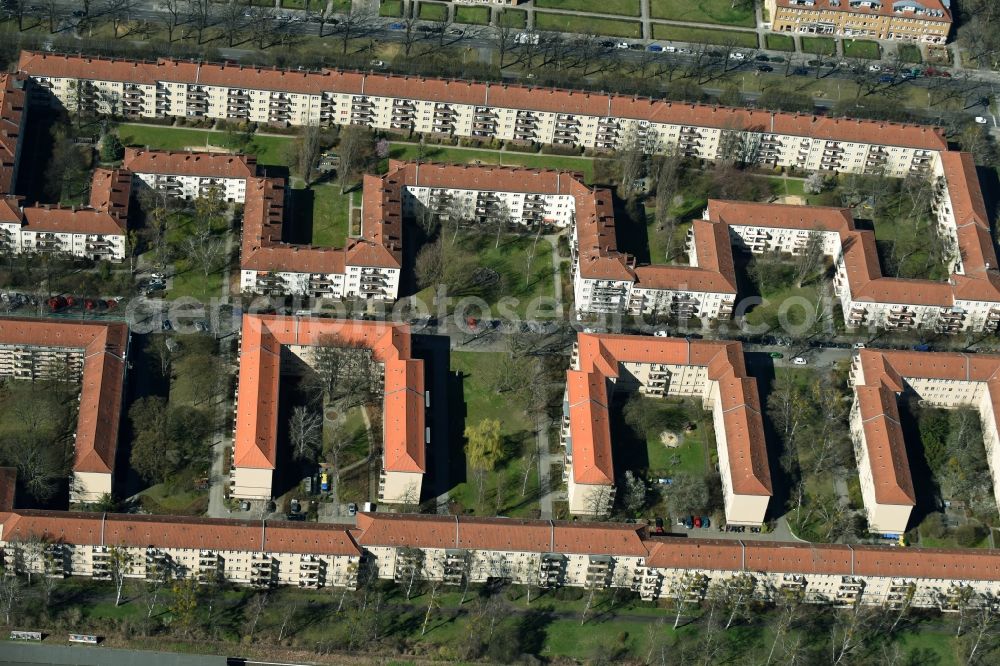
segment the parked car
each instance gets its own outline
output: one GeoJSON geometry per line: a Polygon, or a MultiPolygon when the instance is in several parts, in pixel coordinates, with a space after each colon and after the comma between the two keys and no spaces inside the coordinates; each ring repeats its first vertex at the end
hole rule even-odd
{"type": "Polygon", "coordinates": [[[807,361],[805,358],[796,356],[792,360],[792,364],[795,365],[802,366],[807,365],[807,361]]]}
{"type": "Polygon", "coordinates": [[[328,473],[324,472],[320,476],[320,490],[323,492],[329,492],[330,488],[329,479],[328,473]]]}
{"type": "Polygon", "coordinates": [[[809,74],[808,69],[801,67],[795,67],[792,72],[795,75],[800,76],[804,76],[809,74]]]}
{"type": "Polygon", "coordinates": [[[871,72],[880,72],[882,68],[881,67],[878,63],[873,63],[869,65],[868,70],[871,72]]]}
{"type": "Polygon", "coordinates": [[[290,504],[290,509],[291,513],[298,513],[301,511],[301,507],[300,503],[298,499],[291,499],[290,504]]]}
{"type": "Polygon", "coordinates": [[[664,50],[662,46],[658,44],[651,44],[647,46],[647,51],[654,52],[661,52],[664,50]]]}
{"type": "Polygon", "coordinates": [[[357,507],[356,503],[351,502],[347,506],[348,515],[353,516],[357,515],[357,507]]]}
{"type": "Polygon", "coordinates": [[[769,356],[774,359],[782,359],[784,358],[784,354],[780,352],[771,352],[770,351],[769,356]]]}
{"type": "Polygon", "coordinates": [[[709,528],[711,524],[710,521],[709,517],[705,516],[701,516],[701,526],[704,530],[705,529],[709,528]]]}
{"type": "Polygon", "coordinates": [[[250,501],[244,500],[240,503],[240,506],[241,510],[245,511],[249,511],[251,507],[250,501]]]}
{"type": "Polygon", "coordinates": [[[399,31],[405,30],[405,24],[398,22],[393,22],[388,25],[388,30],[399,31]]]}
{"type": "Polygon", "coordinates": [[[930,347],[928,344],[926,344],[922,343],[922,344],[913,345],[912,349],[915,351],[919,351],[923,352],[925,351],[929,351],[930,347]]]}
{"type": "Polygon", "coordinates": [[[982,125],[988,124],[988,119],[982,116],[976,116],[974,120],[978,124],[984,124],[982,125]]]}
{"type": "Polygon", "coordinates": [[[693,519],[693,523],[695,528],[701,528],[702,526],[702,518],[696,515],[693,519]]]}
{"type": "Polygon", "coordinates": [[[756,68],[758,72],[773,72],[774,70],[773,66],[767,65],[758,65],[756,68]]]}
{"type": "Polygon", "coordinates": [[[756,62],[757,61],[762,62],[769,62],[770,58],[766,55],[764,54],[760,54],[755,57],[756,62]]]}

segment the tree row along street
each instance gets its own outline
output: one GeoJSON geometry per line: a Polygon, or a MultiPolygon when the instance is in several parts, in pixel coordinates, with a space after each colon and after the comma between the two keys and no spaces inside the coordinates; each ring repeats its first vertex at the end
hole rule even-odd
{"type": "MultiPolygon", "coordinates": [[[[93,40],[94,26],[110,23],[115,40],[103,36],[94,43],[100,49],[142,48],[144,36],[166,39],[165,47],[181,56],[199,54],[261,63],[261,48],[282,47],[281,62],[363,68],[487,79],[527,79],[534,84],[609,89],[698,101],[705,95],[717,99],[727,94],[722,103],[757,104],[767,108],[818,109],[840,114],[902,119],[902,108],[921,121],[953,124],[988,112],[998,75],[990,70],[954,69],[955,76],[883,79],[884,73],[872,72],[867,60],[738,47],[735,42],[717,46],[686,44],[673,54],[610,47],[611,42],[594,36],[539,32],[526,39],[521,30],[500,23],[485,27],[406,19],[394,22],[363,11],[334,15],[287,10],[278,13],[303,20],[277,20],[275,10],[197,0],[145,4],[130,0],[113,0],[87,8],[84,16],[71,16],[76,5],[52,0],[38,16],[26,3],[15,6],[14,27],[37,28],[18,36],[50,48],[74,50],[93,40]],[[392,44],[401,57],[378,60],[379,44],[392,44]],[[758,71],[757,54],[774,60],[771,73],[758,71]],[[323,55],[310,52],[326,44],[323,55]],[[804,98],[809,106],[802,108],[797,100],[804,98]],[[744,56],[737,61],[730,57],[736,52],[744,56]],[[42,33],[51,31],[55,36],[46,39],[42,33]]],[[[881,64],[898,73],[913,66],[894,55],[881,64]]]]}

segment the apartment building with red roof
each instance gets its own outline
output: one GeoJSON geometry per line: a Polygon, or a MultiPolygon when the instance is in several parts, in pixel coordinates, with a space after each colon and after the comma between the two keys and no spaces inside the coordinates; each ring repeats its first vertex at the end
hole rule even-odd
{"type": "Polygon", "coordinates": [[[245,203],[247,182],[257,174],[256,158],[252,156],[210,152],[146,150],[129,146],[125,151],[122,166],[133,174],[136,180],[153,189],[164,192],[172,196],[189,200],[214,193],[228,202],[245,203]]]}
{"type": "MultiPolygon", "coordinates": [[[[723,319],[730,317],[738,296],[732,247],[751,253],[781,252],[794,255],[802,252],[813,235],[819,233],[823,253],[835,264],[834,289],[849,328],[865,326],[887,330],[917,328],[946,332],[996,330],[1000,322],[1000,275],[984,202],[972,158],[968,153],[943,152],[932,173],[935,183],[934,209],[939,232],[951,246],[948,281],[888,277],[881,272],[873,231],[857,229],[849,209],[765,203],[709,200],[702,219],[693,222],[687,241],[689,265],[637,265],[634,258],[617,250],[613,213],[607,209],[597,213],[590,199],[578,209],[573,245],[575,253],[574,286],[577,311],[584,313],[664,314],[679,318],[723,319]]],[[[606,194],[598,191],[594,194],[599,210],[606,194]]]]}
{"type": "Polygon", "coordinates": [[[28,110],[25,90],[26,78],[20,75],[0,74],[0,246],[13,253],[29,252],[60,253],[97,260],[122,261],[125,257],[125,241],[131,190],[131,177],[126,171],[97,169],[93,175],[89,205],[77,207],[50,205],[23,206],[23,199],[15,195],[18,166],[23,148],[22,139],[28,110]]]}
{"type": "Polygon", "coordinates": [[[63,372],[67,367],[78,375],[81,385],[70,491],[72,502],[94,502],[111,491],[124,393],[126,364],[130,333],[126,324],[44,320],[40,319],[0,318],[0,377],[32,380],[63,372]]]}
{"type": "Polygon", "coordinates": [[[946,44],[953,20],[950,8],[950,0],[766,0],[765,6],[771,19],[770,30],[777,32],[804,34],[835,35],[859,39],[891,40],[937,44],[946,44]]]}
{"type": "Polygon", "coordinates": [[[877,167],[887,174],[900,177],[929,169],[936,153],[948,150],[941,130],[920,126],[719,107],[609,94],[542,88],[504,83],[484,83],[333,70],[301,71],[162,59],[146,62],[23,51],[17,67],[34,81],[33,98],[48,105],[88,104],[96,111],[136,118],[210,118],[287,125],[326,124],[359,124],[386,131],[424,133],[613,150],[631,142],[640,142],[649,152],[674,152],[703,159],[716,159],[732,142],[722,140],[736,132],[746,139],[748,156],[762,165],[817,170],[861,172],[877,167]]]}
{"type": "Polygon", "coordinates": [[[347,347],[368,350],[382,378],[381,395],[383,406],[382,467],[379,486],[379,501],[389,503],[414,503],[419,499],[426,466],[426,447],[430,435],[424,415],[430,397],[425,393],[423,361],[412,357],[408,326],[379,322],[254,315],[244,315],[240,351],[239,378],[234,435],[232,495],[239,498],[268,499],[272,497],[273,475],[278,463],[278,437],[285,429],[278,421],[282,356],[287,349],[311,363],[311,347],[347,347]]]}
{"type": "Polygon", "coordinates": [[[985,603],[1000,592],[1000,556],[993,550],[933,549],[657,536],[645,524],[571,522],[417,514],[359,513],[355,526],[328,524],[23,510],[14,507],[14,470],[0,467],[0,566],[15,573],[109,578],[111,551],[120,550],[131,556],[125,577],[143,579],[166,572],[204,582],[223,581],[265,589],[279,586],[356,588],[362,566],[382,579],[405,582],[415,578],[456,586],[502,578],[517,584],[546,588],[570,587],[631,589],[647,600],[683,596],[696,602],[736,576],[743,578],[758,600],[768,601],[791,592],[806,602],[849,606],[864,604],[897,609],[901,605],[948,610],[985,603]]]}
{"type": "Polygon", "coordinates": [[[561,440],[565,450],[565,472],[571,513],[596,516],[605,513],[613,502],[615,486],[623,473],[615,468],[611,425],[612,403],[615,393],[639,392],[652,396],[681,396],[700,399],[704,409],[712,411],[727,524],[758,525],[763,522],[772,492],[772,488],[759,397],[755,380],[747,375],[740,343],[675,338],[579,333],[567,378],[561,440]]]}
{"type": "Polygon", "coordinates": [[[870,530],[891,533],[904,533],[916,500],[904,439],[898,401],[900,397],[915,396],[926,406],[945,408],[972,408],[979,412],[983,430],[987,461],[992,475],[995,495],[1000,506],[1000,447],[1000,355],[874,350],[865,349],[857,353],[852,363],[851,378],[855,393],[850,420],[863,497],[870,530]]]}

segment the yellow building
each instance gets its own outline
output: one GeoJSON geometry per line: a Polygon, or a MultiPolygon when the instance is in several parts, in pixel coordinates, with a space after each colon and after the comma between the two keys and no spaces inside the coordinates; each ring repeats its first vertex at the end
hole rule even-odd
{"type": "Polygon", "coordinates": [[[860,38],[920,41],[932,44],[942,44],[946,42],[953,22],[947,0],[766,0],[766,7],[771,17],[772,31],[841,36],[860,38]]]}

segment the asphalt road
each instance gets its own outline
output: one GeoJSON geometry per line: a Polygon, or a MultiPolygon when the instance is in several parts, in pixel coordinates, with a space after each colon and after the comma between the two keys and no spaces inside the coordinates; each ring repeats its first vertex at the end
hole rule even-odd
{"type": "MultiPolygon", "coordinates": [[[[908,108],[912,112],[922,114],[930,121],[940,124],[982,115],[990,117],[988,110],[978,102],[982,96],[994,96],[993,86],[1000,84],[1000,73],[974,70],[966,73],[973,85],[963,84],[968,90],[963,111],[943,113],[934,109],[908,108]]],[[[443,43],[450,46],[462,45],[488,59],[497,46],[489,27],[451,25],[443,43]]],[[[683,66],[694,65],[698,59],[698,55],[681,53],[658,53],[654,55],[642,50],[620,49],[606,49],[596,57],[636,63],[645,58],[670,59],[683,66]]],[[[306,11],[282,9],[280,14],[302,18],[297,21],[274,21],[275,29],[287,31],[294,34],[317,36],[320,30],[320,23],[305,20],[306,11]]],[[[836,101],[833,97],[834,90],[839,90],[834,82],[854,79],[856,75],[849,68],[838,66],[820,68],[820,79],[831,81],[829,99],[814,99],[815,106],[820,109],[832,107],[836,101]]],[[[404,32],[388,28],[395,20],[386,18],[374,19],[373,25],[356,36],[386,42],[400,42],[405,39],[404,32]]],[[[155,1],[140,1],[131,14],[132,20],[159,21],[167,15],[155,1]]],[[[811,77],[816,77],[816,68],[806,65],[818,57],[811,54],[797,54],[761,49],[752,52],[791,59],[794,67],[806,67],[811,77]]],[[[749,58],[741,62],[729,61],[725,71],[755,76],[758,63],[749,58]]],[[[64,9],[66,28],[71,30],[77,18],[69,18],[70,13],[79,7],[77,0],[56,0],[64,9]]],[[[223,57],[239,60],[256,52],[252,49],[232,48],[218,48],[223,57]]],[[[886,89],[901,85],[926,87],[933,84],[935,79],[920,78],[905,82],[881,84],[886,89]]],[[[418,39],[438,43],[438,33],[425,30],[418,33],[418,39]]],[[[323,28],[325,34],[337,40],[334,16],[323,28]]],[[[418,28],[435,28],[441,24],[431,21],[418,21],[418,28]]],[[[521,72],[505,71],[503,77],[515,80],[525,75],[521,72]]],[[[773,63],[775,73],[784,72],[784,63],[773,63]]],[[[748,93],[743,96],[749,102],[754,102],[758,94],[748,93]]],[[[721,63],[715,62],[712,71],[721,75],[721,63]]],[[[657,40],[630,40],[635,43],[646,45],[657,40]]],[[[832,64],[840,63],[842,58],[822,58],[832,64]]],[[[721,91],[706,88],[708,94],[717,94],[721,91]]],[[[100,11],[94,11],[94,18],[100,18],[100,11]]],[[[806,76],[792,78],[802,82],[806,76]]],[[[592,77],[579,77],[584,81],[590,81],[592,77]]],[[[684,43],[672,42],[683,49],[684,43]]],[[[992,126],[996,128],[997,120],[993,118],[992,126]]],[[[872,73],[871,78],[877,78],[880,74],[872,73]]],[[[711,47],[718,51],[725,50],[720,47],[711,47]]],[[[702,45],[691,44],[692,49],[702,45]]]]}

